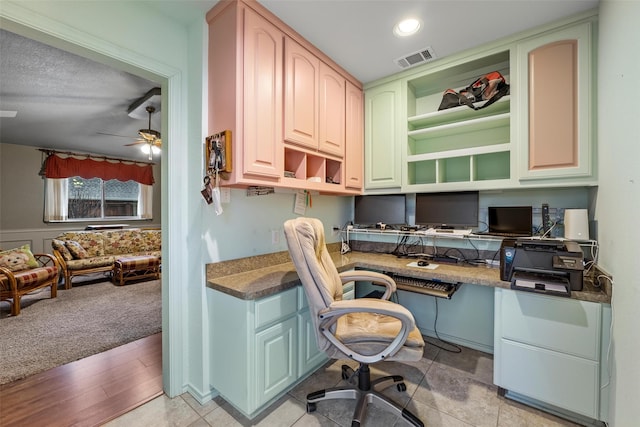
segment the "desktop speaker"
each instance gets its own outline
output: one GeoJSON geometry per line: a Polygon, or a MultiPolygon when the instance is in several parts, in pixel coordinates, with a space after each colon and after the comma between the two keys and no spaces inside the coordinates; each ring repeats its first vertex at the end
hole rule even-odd
{"type": "Polygon", "coordinates": [[[573,240],[589,240],[589,233],[588,214],[587,209],[566,209],[564,215],[564,228],[565,230],[564,237],[573,240]]]}

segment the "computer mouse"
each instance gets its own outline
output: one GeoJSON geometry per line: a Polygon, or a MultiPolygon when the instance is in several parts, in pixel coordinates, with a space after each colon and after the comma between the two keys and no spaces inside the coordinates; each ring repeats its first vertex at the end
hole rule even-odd
{"type": "Polygon", "coordinates": [[[421,260],[417,262],[417,265],[423,267],[423,266],[427,266],[430,264],[425,260],[421,260]]]}

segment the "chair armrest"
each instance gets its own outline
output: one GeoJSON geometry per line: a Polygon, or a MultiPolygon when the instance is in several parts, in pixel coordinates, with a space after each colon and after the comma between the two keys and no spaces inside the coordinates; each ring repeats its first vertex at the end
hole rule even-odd
{"type": "Polygon", "coordinates": [[[0,274],[4,275],[7,277],[8,281],[9,289],[4,289],[4,285],[0,285],[1,286],[2,286],[0,289],[6,290],[10,290],[13,292],[17,292],[17,282],[15,277],[12,271],[4,267],[0,267],[0,274]]]}
{"type": "Polygon", "coordinates": [[[66,261],[64,258],[64,257],[58,250],[54,249],[53,250],[53,254],[56,259],[58,263],[59,268],[66,270],[67,266],[66,261]]]}
{"type": "Polygon", "coordinates": [[[392,278],[384,274],[372,271],[364,270],[355,270],[353,271],[348,271],[340,273],[339,274],[343,284],[352,281],[370,281],[375,284],[383,285],[386,287],[384,295],[382,297],[383,300],[389,300],[392,293],[396,291],[396,283],[392,278]]]}
{"type": "Polygon", "coordinates": [[[34,257],[39,264],[43,267],[51,265],[56,267],[59,271],[61,269],[60,268],[58,260],[54,256],[50,254],[38,253],[33,253],[34,257]]]}
{"type": "Polygon", "coordinates": [[[364,363],[373,363],[394,355],[404,344],[409,334],[415,327],[415,321],[409,310],[398,304],[384,300],[368,298],[359,298],[361,299],[336,301],[331,304],[331,306],[319,312],[320,326],[321,331],[326,338],[341,351],[345,354],[354,359],[364,363]],[[332,331],[332,326],[337,322],[340,317],[352,313],[371,313],[393,317],[401,321],[401,327],[398,334],[386,348],[377,354],[368,356],[355,352],[336,337],[332,331]]]}

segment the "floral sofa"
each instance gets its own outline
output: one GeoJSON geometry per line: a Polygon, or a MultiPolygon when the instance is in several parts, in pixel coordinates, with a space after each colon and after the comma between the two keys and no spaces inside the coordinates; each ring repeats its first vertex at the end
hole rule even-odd
{"type": "Polygon", "coordinates": [[[52,240],[53,253],[60,265],[65,281],[65,289],[71,289],[73,277],[92,273],[112,271],[116,259],[126,256],[143,255],[152,255],[161,258],[161,230],[124,229],[126,230],[92,231],[77,231],[63,233],[52,240]]]}
{"type": "Polygon", "coordinates": [[[11,301],[11,313],[14,317],[20,314],[20,303],[22,296],[41,288],[50,287],[51,298],[55,298],[57,294],[59,271],[58,263],[52,255],[46,254],[31,253],[29,245],[25,245],[21,247],[0,252],[0,300],[11,301]]]}

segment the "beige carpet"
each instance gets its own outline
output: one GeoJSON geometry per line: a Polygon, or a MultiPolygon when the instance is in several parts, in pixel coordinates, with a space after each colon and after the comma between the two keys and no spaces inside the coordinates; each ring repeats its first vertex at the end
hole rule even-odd
{"type": "Polygon", "coordinates": [[[2,301],[0,308],[0,358],[2,365],[0,372],[0,385],[110,349],[161,331],[161,280],[154,280],[115,287],[111,282],[88,283],[76,285],[70,290],[59,289],[57,298],[51,300],[49,289],[24,297],[20,315],[11,317],[9,303],[2,301]]]}

